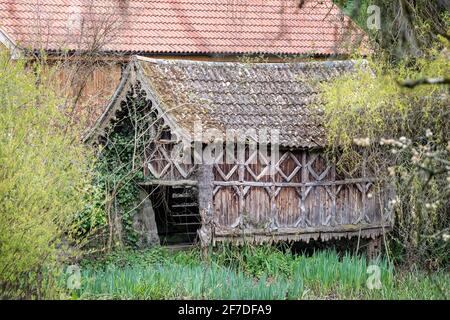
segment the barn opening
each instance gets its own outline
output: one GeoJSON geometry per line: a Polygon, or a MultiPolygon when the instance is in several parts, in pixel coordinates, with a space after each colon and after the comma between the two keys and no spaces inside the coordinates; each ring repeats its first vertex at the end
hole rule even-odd
{"type": "Polygon", "coordinates": [[[189,245],[197,243],[198,239],[197,231],[201,226],[201,220],[199,212],[198,199],[198,190],[196,186],[181,186],[183,185],[167,186],[162,185],[158,186],[147,187],[148,194],[153,207],[158,236],[160,240],[160,244],[169,246],[174,245],[189,245]]]}

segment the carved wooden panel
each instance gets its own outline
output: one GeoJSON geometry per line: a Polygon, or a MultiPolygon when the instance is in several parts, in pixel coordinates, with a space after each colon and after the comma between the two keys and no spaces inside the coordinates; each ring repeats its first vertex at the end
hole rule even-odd
{"type": "Polygon", "coordinates": [[[153,179],[170,181],[195,179],[196,173],[198,166],[194,164],[192,158],[190,163],[185,163],[184,159],[180,156],[182,155],[181,148],[182,144],[175,141],[158,139],[156,138],[146,147],[146,152],[145,175],[150,175],[153,179]]]}
{"type": "Polygon", "coordinates": [[[256,228],[291,228],[338,227],[344,225],[374,224],[380,222],[380,198],[374,190],[371,178],[362,176],[342,179],[342,175],[336,175],[335,166],[327,162],[326,158],[321,152],[299,151],[282,151],[276,163],[271,163],[270,157],[260,156],[258,151],[251,154],[247,154],[244,163],[222,164],[215,164],[214,169],[214,203],[216,222],[222,227],[236,227],[241,226],[256,228]],[[230,214],[230,206],[234,212],[230,214]],[[258,160],[254,164],[255,156],[258,160]]]}

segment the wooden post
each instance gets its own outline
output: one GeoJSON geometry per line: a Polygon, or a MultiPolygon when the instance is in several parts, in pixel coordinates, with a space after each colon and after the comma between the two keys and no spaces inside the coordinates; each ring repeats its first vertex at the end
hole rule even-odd
{"type": "Polygon", "coordinates": [[[306,208],[307,188],[305,184],[308,180],[307,156],[307,153],[304,151],[302,151],[302,156],[301,161],[302,165],[301,172],[301,180],[302,184],[301,191],[301,212],[302,218],[301,227],[304,228],[308,226],[310,226],[310,221],[308,224],[307,212],[306,208]]]}
{"type": "Polygon", "coordinates": [[[207,164],[199,164],[198,186],[198,190],[199,196],[198,194],[199,208],[200,210],[205,209],[207,210],[209,215],[212,215],[212,211],[213,189],[213,165],[207,164]]]}
{"type": "Polygon", "coordinates": [[[213,235],[213,182],[214,178],[213,171],[213,164],[200,164],[198,173],[198,196],[199,210],[202,221],[202,225],[199,231],[199,236],[201,243],[203,255],[207,255],[208,244],[211,244],[212,239],[213,235]]]}
{"type": "Polygon", "coordinates": [[[154,212],[152,203],[149,197],[149,194],[145,191],[141,190],[139,195],[140,199],[140,204],[138,212],[133,218],[133,226],[139,234],[139,242],[140,246],[145,247],[156,245],[159,245],[160,241],[154,212]]]}
{"type": "Polygon", "coordinates": [[[365,181],[360,184],[362,189],[361,194],[362,192],[362,210],[358,223],[364,223],[366,216],[367,205],[366,190],[366,186],[367,182],[365,180],[367,176],[366,167],[367,169],[367,152],[365,149],[363,153],[362,173],[362,177],[365,181]]]}
{"type": "Polygon", "coordinates": [[[242,157],[238,154],[237,158],[238,168],[238,179],[241,184],[239,184],[238,188],[239,192],[238,194],[239,200],[238,198],[239,203],[238,204],[239,218],[242,224],[244,220],[245,206],[244,188],[243,184],[245,175],[245,143],[244,145],[244,153],[242,157]]]}
{"type": "Polygon", "coordinates": [[[381,252],[382,242],[382,237],[380,236],[378,236],[373,239],[370,239],[367,248],[367,256],[369,260],[374,260],[378,258],[380,256],[381,252]]]}
{"type": "Polygon", "coordinates": [[[337,188],[335,183],[336,179],[336,167],[334,163],[332,163],[331,166],[331,179],[333,183],[331,186],[332,204],[332,209],[331,226],[336,226],[336,206],[337,188]]]}

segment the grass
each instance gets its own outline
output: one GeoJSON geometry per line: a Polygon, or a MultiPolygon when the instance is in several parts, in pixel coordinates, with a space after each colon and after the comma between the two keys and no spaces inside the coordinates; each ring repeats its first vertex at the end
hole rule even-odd
{"type": "Polygon", "coordinates": [[[367,273],[369,264],[364,257],[347,254],[341,256],[333,251],[316,252],[312,256],[296,255],[268,247],[245,247],[237,250],[224,247],[213,251],[206,262],[201,259],[199,250],[174,253],[158,248],[142,252],[127,251],[114,253],[95,261],[83,261],[81,265],[81,288],[71,292],[72,298],[89,299],[445,299],[449,298],[450,277],[448,273],[438,272],[429,275],[419,271],[404,273],[398,272],[383,259],[375,262],[380,271],[381,289],[371,289],[366,286],[371,273],[367,273]]]}

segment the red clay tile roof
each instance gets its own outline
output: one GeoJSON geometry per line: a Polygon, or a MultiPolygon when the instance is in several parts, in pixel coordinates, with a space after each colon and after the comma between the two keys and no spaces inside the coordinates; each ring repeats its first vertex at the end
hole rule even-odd
{"type": "Polygon", "coordinates": [[[337,54],[347,52],[340,46],[343,34],[350,34],[352,39],[362,34],[331,0],[306,0],[300,9],[297,0],[117,0],[0,0],[0,29],[19,46],[27,48],[54,50],[66,49],[83,50],[92,46],[103,51],[162,53],[217,53],[312,54],[337,54]]]}

